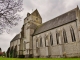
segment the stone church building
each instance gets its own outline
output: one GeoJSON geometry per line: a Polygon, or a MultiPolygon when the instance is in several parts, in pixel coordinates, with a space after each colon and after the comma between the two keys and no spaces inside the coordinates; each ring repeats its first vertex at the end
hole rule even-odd
{"type": "Polygon", "coordinates": [[[18,34],[11,40],[10,45],[10,51],[9,53],[10,57],[39,57],[37,58],[42,57],[66,57],[64,56],[69,57],[80,57],[80,11],[78,5],[77,7],[63,14],[48,21],[44,23],[42,23],[42,19],[37,9],[30,14],[31,13],[27,13],[27,17],[24,19],[24,23],[21,29],[21,32],[18,34]]]}

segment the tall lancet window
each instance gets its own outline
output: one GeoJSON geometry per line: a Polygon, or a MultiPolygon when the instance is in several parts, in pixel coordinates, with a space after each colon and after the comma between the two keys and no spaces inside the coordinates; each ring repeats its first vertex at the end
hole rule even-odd
{"type": "Polygon", "coordinates": [[[51,33],[50,35],[50,41],[51,47],[53,44],[53,37],[51,33]]]}
{"type": "Polygon", "coordinates": [[[48,46],[48,36],[45,36],[45,47],[48,46]]]}
{"type": "Polygon", "coordinates": [[[63,29],[63,33],[64,43],[65,43],[69,42],[67,41],[67,37],[65,29],[63,29]]]}
{"type": "Polygon", "coordinates": [[[42,38],[40,36],[40,47],[42,47],[42,38]]]}
{"type": "Polygon", "coordinates": [[[59,43],[59,32],[56,33],[56,39],[58,45],[59,43]]]}
{"type": "Polygon", "coordinates": [[[70,30],[71,34],[72,42],[76,41],[74,30],[71,26],[70,30]]]}
{"type": "Polygon", "coordinates": [[[26,42],[24,40],[24,50],[26,50],[26,42]]]}
{"type": "Polygon", "coordinates": [[[38,45],[38,38],[36,41],[36,47],[40,47],[38,45]]]}
{"type": "Polygon", "coordinates": [[[39,45],[38,39],[36,39],[36,53],[38,53],[38,49],[39,45]]]}

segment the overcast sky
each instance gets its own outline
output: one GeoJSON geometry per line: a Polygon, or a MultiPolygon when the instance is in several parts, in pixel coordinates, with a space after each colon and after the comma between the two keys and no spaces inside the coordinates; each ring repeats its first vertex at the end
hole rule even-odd
{"type": "Polygon", "coordinates": [[[12,28],[9,34],[6,33],[6,32],[1,35],[0,36],[0,47],[1,47],[3,51],[7,51],[8,47],[10,46],[10,42],[13,38],[15,35],[19,33],[23,24],[24,19],[29,11],[31,14],[35,9],[39,9],[38,10],[42,18],[42,22],[45,22],[51,19],[64,13],[68,11],[77,7],[77,4],[80,8],[80,0],[23,0],[23,6],[24,10],[21,12],[20,13],[21,17],[22,15],[22,21],[19,21],[19,25],[17,25],[17,26],[12,28]]]}

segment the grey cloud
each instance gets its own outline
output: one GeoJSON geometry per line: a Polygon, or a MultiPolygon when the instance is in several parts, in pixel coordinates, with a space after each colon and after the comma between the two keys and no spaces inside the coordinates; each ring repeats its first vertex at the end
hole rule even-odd
{"type": "Polygon", "coordinates": [[[72,2],[69,0],[57,0],[59,1],[55,0],[52,0],[50,1],[51,7],[49,7],[49,10],[45,13],[43,14],[44,22],[51,19],[55,18],[55,17],[60,15],[72,9],[77,7],[77,5],[80,6],[80,0],[71,0],[74,2],[72,2]],[[66,7],[66,4],[67,6],[69,2],[72,3],[70,6],[66,7]],[[65,2],[66,2],[66,3],[65,4],[65,2]]]}
{"type": "Polygon", "coordinates": [[[4,34],[0,35],[0,46],[4,52],[5,51],[6,51],[10,44],[10,40],[14,37],[15,34],[9,35],[11,34],[3,33],[4,34]]]}
{"type": "Polygon", "coordinates": [[[16,33],[16,34],[20,33],[22,25],[23,25],[22,21],[19,21],[18,25],[14,27],[10,30],[10,34],[16,33]]]}
{"type": "Polygon", "coordinates": [[[24,0],[23,5],[24,3],[24,5],[28,10],[33,8],[34,7],[32,3],[31,4],[31,0],[24,0]]]}
{"type": "Polygon", "coordinates": [[[0,46],[2,49],[2,51],[7,51],[8,48],[10,44],[9,42],[5,42],[7,43],[0,44],[0,46]]]}

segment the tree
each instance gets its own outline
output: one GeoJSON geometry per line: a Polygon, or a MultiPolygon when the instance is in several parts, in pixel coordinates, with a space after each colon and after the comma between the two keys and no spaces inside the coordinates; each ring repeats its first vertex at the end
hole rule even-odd
{"type": "Polygon", "coordinates": [[[2,56],[6,57],[6,55],[5,51],[4,51],[2,56]]]}
{"type": "Polygon", "coordinates": [[[0,49],[0,53],[2,51],[1,47],[0,49]]]}
{"type": "Polygon", "coordinates": [[[9,28],[13,28],[12,27],[17,25],[19,20],[21,19],[20,15],[17,13],[22,11],[22,1],[24,0],[0,0],[0,33],[3,33],[6,29],[7,32],[11,29],[9,28]]]}
{"type": "Polygon", "coordinates": [[[3,52],[2,54],[2,49],[0,47],[0,56],[2,56],[3,52]]]}

